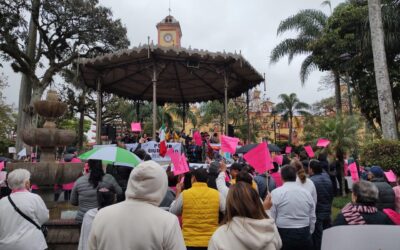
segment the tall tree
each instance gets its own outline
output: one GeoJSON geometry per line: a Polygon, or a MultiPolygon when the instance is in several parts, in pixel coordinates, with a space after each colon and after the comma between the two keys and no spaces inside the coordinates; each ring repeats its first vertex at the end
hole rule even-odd
{"type": "Polygon", "coordinates": [[[281,113],[283,120],[288,121],[289,123],[289,137],[288,142],[290,145],[292,138],[293,122],[293,118],[296,113],[306,116],[310,113],[306,110],[310,110],[310,106],[306,103],[300,101],[295,93],[291,93],[290,95],[284,94],[278,95],[281,100],[281,102],[277,104],[276,104],[275,108],[278,113],[281,113]]]}
{"type": "Polygon", "coordinates": [[[370,24],[372,48],[373,54],[375,73],[376,83],[378,92],[378,96],[382,130],[384,139],[388,139],[397,140],[398,138],[397,128],[394,109],[393,100],[387,65],[384,38],[384,33],[382,21],[381,0],[368,0],[369,18],[370,24]]]}
{"type": "MultiPolygon", "coordinates": [[[[88,57],[97,53],[104,53],[130,46],[126,34],[126,28],[122,25],[120,20],[113,20],[111,10],[98,5],[98,0],[4,0],[0,2],[0,56],[4,59],[10,61],[14,71],[22,73],[30,82],[27,87],[23,85],[21,96],[25,100],[20,102],[26,105],[40,98],[43,92],[53,81],[54,76],[75,60],[79,54],[83,57],[88,57]],[[28,17],[32,18],[31,23],[35,29],[28,29],[28,17]],[[36,42],[32,38],[38,33],[38,38],[36,42]],[[28,30],[30,31],[33,36],[28,36],[28,30]],[[37,66],[43,70],[38,71],[37,66]],[[28,48],[33,47],[33,51],[28,48]]],[[[21,104],[19,115],[31,117],[31,109],[21,104]]],[[[24,129],[20,126],[17,130],[24,129]]],[[[22,118],[23,121],[30,120],[22,118]]],[[[17,140],[22,140],[19,136],[17,140]]]]}
{"type": "MultiPolygon", "coordinates": [[[[278,60],[287,55],[290,64],[295,55],[307,55],[301,66],[300,77],[302,85],[305,83],[310,73],[314,70],[320,68],[313,53],[312,46],[323,34],[327,22],[328,16],[320,10],[306,9],[307,10],[302,10],[296,14],[284,20],[279,24],[277,32],[278,35],[290,31],[297,31],[298,33],[297,38],[288,38],[284,40],[273,49],[270,56],[271,63],[276,63],[278,60]]],[[[332,69],[333,75],[334,73],[335,85],[336,111],[338,114],[342,112],[340,82],[340,77],[339,73],[336,69],[332,69]]]]}

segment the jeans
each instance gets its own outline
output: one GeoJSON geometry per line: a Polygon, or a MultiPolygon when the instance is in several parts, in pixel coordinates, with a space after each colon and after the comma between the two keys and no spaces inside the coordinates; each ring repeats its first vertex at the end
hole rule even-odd
{"type": "Polygon", "coordinates": [[[320,250],[321,248],[322,239],[323,231],[324,230],[330,227],[331,227],[331,220],[330,218],[322,219],[317,218],[315,225],[315,229],[313,235],[312,233],[312,238],[315,250],[320,250]]]}
{"type": "Polygon", "coordinates": [[[309,227],[306,227],[302,228],[278,228],[279,233],[282,240],[282,242],[283,246],[282,246],[281,250],[308,250],[312,249],[313,243],[312,245],[312,240],[309,227]]]}

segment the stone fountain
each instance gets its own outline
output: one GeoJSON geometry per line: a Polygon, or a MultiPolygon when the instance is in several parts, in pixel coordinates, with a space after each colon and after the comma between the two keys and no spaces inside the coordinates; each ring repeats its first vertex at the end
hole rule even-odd
{"type": "MultiPolygon", "coordinates": [[[[56,128],[55,119],[62,116],[67,109],[67,105],[59,101],[59,95],[54,91],[50,90],[47,94],[46,100],[40,100],[35,102],[34,105],[35,111],[41,116],[46,118],[43,128],[28,128],[23,131],[23,140],[27,145],[40,147],[41,151],[39,163],[33,163],[25,162],[9,164],[7,166],[7,171],[12,171],[13,169],[22,168],[29,170],[31,173],[31,183],[33,183],[45,190],[49,187],[53,188],[55,184],[61,184],[73,182],[75,180],[81,175],[83,168],[83,163],[62,163],[56,162],[55,153],[56,147],[61,147],[69,145],[74,142],[76,135],[74,131],[56,128]]],[[[47,201],[46,197],[42,197],[47,201]]]]}
{"type": "Polygon", "coordinates": [[[59,96],[55,91],[49,90],[45,100],[39,100],[34,103],[34,109],[38,114],[46,119],[43,128],[28,128],[23,131],[23,140],[27,145],[40,147],[41,152],[40,157],[40,162],[36,163],[26,162],[11,163],[7,165],[7,171],[11,171],[15,169],[27,169],[31,174],[31,182],[39,186],[38,194],[42,197],[50,211],[50,220],[48,224],[49,230],[49,235],[48,239],[49,249],[70,249],[64,247],[58,248],[65,243],[66,238],[58,235],[72,235],[71,242],[65,245],[71,246],[71,249],[76,249],[76,237],[79,241],[79,225],[76,225],[74,221],[66,221],[60,220],[61,208],[57,208],[58,204],[53,201],[54,193],[54,185],[65,184],[75,181],[82,173],[84,163],[66,163],[56,162],[55,152],[57,147],[62,147],[70,145],[74,142],[76,136],[76,132],[63,129],[56,128],[55,120],[63,115],[67,109],[67,105],[59,101],[59,96]]]}

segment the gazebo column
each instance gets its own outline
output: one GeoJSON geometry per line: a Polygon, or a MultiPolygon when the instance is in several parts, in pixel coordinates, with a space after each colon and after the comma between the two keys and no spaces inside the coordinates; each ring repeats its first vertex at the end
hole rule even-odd
{"type": "Polygon", "coordinates": [[[96,118],[96,143],[97,145],[101,145],[102,144],[101,139],[102,121],[102,91],[101,86],[102,84],[101,77],[98,77],[97,82],[97,100],[96,113],[97,111],[96,118]]]}
{"type": "Polygon", "coordinates": [[[156,65],[154,65],[153,68],[153,75],[152,79],[153,89],[153,136],[152,134],[154,142],[156,139],[156,135],[157,117],[157,99],[156,95],[157,85],[157,72],[156,65]]]}
{"type": "Polygon", "coordinates": [[[225,133],[227,136],[228,132],[228,123],[229,125],[228,116],[228,78],[225,70],[224,73],[224,83],[225,81],[224,88],[224,98],[225,116],[225,133]]]}
{"type": "Polygon", "coordinates": [[[182,130],[183,128],[184,133],[185,131],[186,126],[185,128],[186,116],[186,103],[183,103],[183,112],[182,116],[183,122],[182,120],[183,124],[181,125],[183,125],[182,130]]]}
{"type": "Polygon", "coordinates": [[[249,94],[249,90],[247,90],[246,95],[246,103],[247,119],[248,135],[247,134],[248,138],[247,142],[250,143],[251,143],[251,134],[250,117],[250,110],[249,101],[250,103],[249,94]]]}

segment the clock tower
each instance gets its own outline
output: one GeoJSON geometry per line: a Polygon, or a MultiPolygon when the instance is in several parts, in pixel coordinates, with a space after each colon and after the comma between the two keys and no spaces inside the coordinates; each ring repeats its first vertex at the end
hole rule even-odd
{"type": "Polygon", "coordinates": [[[156,25],[158,32],[158,45],[164,47],[171,47],[180,48],[181,46],[181,39],[182,35],[181,28],[179,23],[173,16],[169,15],[168,15],[156,25]]]}

